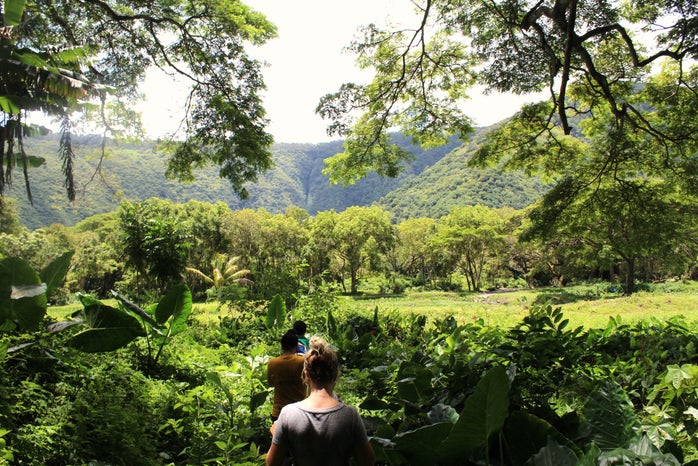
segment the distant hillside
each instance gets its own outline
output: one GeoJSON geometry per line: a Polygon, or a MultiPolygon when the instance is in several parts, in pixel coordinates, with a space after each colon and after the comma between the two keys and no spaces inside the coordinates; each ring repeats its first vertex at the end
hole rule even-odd
{"type": "Polygon", "coordinates": [[[527,177],[522,172],[500,173],[494,169],[479,169],[468,167],[467,162],[484,139],[485,131],[479,131],[467,142],[454,150],[423,171],[420,175],[408,180],[382,198],[376,203],[392,213],[394,219],[398,221],[410,218],[425,217],[438,218],[448,213],[451,207],[458,205],[474,205],[479,204],[493,208],[509,206],[519,210],[539,199],[549,188],[538,178],[527,177]]]}
{"type": "Polygon", "coordinates": [[[134,201],[157,197],[183,203],[193,199],[208,202],[224,202],[233,209],[262,207],[274,213],[282,212],[290,205],[301,207],[311,214],[332,209],[339,212],[350,206],[380,204],[394,212],[399,219],[416,216],[441,216],[454,201],[462,204],[509,205],[522,208],[540,197],[540,186],[524,178],[497,174],[490,171],[474,171],[464,166],[463,153],[456,141],[437,149],[426,151],[410,146],[407,139],[396,137],[399,144],[417,155],[416,160],[396,179],[383,179],[373,174],[348,187],[333,185],[322,175],[324,159],[342,150],[341,141],[319,144],[277,144],[272,147],[276,167],[260,178],[257,184],[249,185],[250,199],[243,201],[236,196],[226,181],[219,178],[215,168],[198,171],[194,184],[186,185],[164,178],[165,158],[153,151],[153,143],[108,144],[108,157],[99,165],[99,137],[74,138],[77,156],[75,171],[79,187],[78,199],[72,204],[67,201],[57,154],[58,140],[55,136],[26,139],[25,144],[28,154],[46,157],[46,165],[30,171],[34,208],[27,201],[21,171],[15,171],[13,185],[7,194],[17,200],[21,223],[31,229],[58,223],[71,225],[86,217],[116,209],[122,200],[134,201]],[[498,195],[508,190],[511,194],[498,195]]]}

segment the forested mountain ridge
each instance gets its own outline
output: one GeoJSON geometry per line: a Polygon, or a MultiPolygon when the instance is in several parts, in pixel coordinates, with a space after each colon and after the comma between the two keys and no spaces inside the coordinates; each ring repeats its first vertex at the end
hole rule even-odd
{"type": "Polygon", "coordinates": [[[474,152],[484,140],[487,129],[483,129],[474,134],[468,141],[448,153],[426,169],[418,176],[408,180],[382,198],[378,203],[392,213],[394,220],[423,217],[438,218],[447,214],[452,207],[458,205],[473,205],[480,204],[491,208],[510,207],[521,209],[538,200],[549,188],[538,177],[529,177],[521,172],[501,172],[494,168],[476,168],[468,166],[468,162],[474,152]]]}
{"type": "Polygon", "coordinates": [[[208,202],[225,202],[231,209],[264,208],[273,213],[283,212],[290,205],[301,207],[311,214],[332,209],[339,212],[350,206],[380,204],[392,211],[397,218],[424,216],[437,217],[446,213],[449,205],[479,203],[493,207],[508,205],[519,208],[534,202],[542,192],[540,182],[516,176],[497,174],[490,170],[475,170],[465,167],[466,150],[472,143],[462,146],[455,140],[443,147],[426,151],[410,145],[408,140],[397,136],[399,144],[416,154],[416,159],[396,179],[382,178],[373,173],[351,186],[332,185],[322,173],[324,159],[342,150],[342,141],[316,144],[275,144],[272,149],[276,166],[254,184],[248,185],[249,199],[241,200],[225,180],[219,178],[214,168],[196,171],[194,184],[183,184],[165,178],[165,158],[154,150],[154,142],[107,144],[107,158],[100,162],[99,137],[74,138],[76,157],[75,170],[79,188],[76,202],[68,203],[62,183],[61,163],[57,155],[58,140],[56,135],[26,138],[25,145],[28,154],[46,158],[46,163],[41,167],[29,170],[34,206],[27,200],[21,173],[16,173],[11,187],[5,194],[16,200],[21,223],[31,229],[59,223],[69,226],[89,216],[114,210],[122,200],[137,201],[157,197],[183,203],[193,199],[208,202]],[[492,193],[502,192],[503,187],[506,192],[517,192],[519,196],[497,196],[492,193]]]}

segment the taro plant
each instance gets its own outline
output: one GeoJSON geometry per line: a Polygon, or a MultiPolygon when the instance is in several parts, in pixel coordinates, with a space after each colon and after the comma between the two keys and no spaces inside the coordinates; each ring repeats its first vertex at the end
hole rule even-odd
{"type": "Polygon", "coordinates": [[[41,322],[45,316],[49,297],[62,282],[68,270],[74,251],[68,251],[52,261],[44,269],[37,273],[24,259],[13,257],[0,259],[0,331],[9,331],[17,329],[23,331],[37,331],[41,322]]]}
{"type": "Polygon", "coordinates": [[[281,295],[277,294],[273,298],[269,304],[265,320],[265,326],[272,334],[274,339],[277,341],[285,323],[287,314],[285,302],[281,295]]]}
{"type": "MultiPolygon", "coordinates": [[[[581,373],[576,368],[590,358],[585,345],[590,342],[580,329],[566,330],[567,322],[558,308],[535,307],[524,323],[505,334],[480,331],[470,324],[463,327],[435,323],[433,336],[425,330],[426,351],[418,351],[398,362],[394,352],[392,365],[382,372],[386,387],[368,394],[360,408],[379,415],[369,419],[378,461],[395,465],[418,464],[451,465],[599,465],[659,465],[698,464],[690,447],[695,440],[697,370],[691,365],[671,366],[655,389],[652,399],[658,403],[651,412],[664,415],[653,429],[649,422],[641,423],[627,392],[618,377],[586,377],[582,382],[574,378],[581,373]],[[543,381],[548,377],[567,387],[554,388],[541,384],[546,389],[534,397],[522,395],[523,387],[533,381],[543,381]],[[575,390],[571,402],[565,397],[576,382],[587,391],[575,390]],[[663,441],[656,441],[659,433],[665,434],[663,441]],[[675,438],[674,442],[668,440],[668,434],[675,438]]],[[[376,367],[369,373],[378,375],[380,367],[376,367]]]]}
{"type": "Polygon", "coordinates": [[[373,444],[378,462],[393,464],[472,464],[484,459],[486,464],[493,464],[490,459],[489,439],[494,434],[500,432],[509,413],[509,393],[510,379],[504,366],[497,366],[486,372],[476,387],[474,392],[467,400],[460,415],[445,405],[435,405],[429,410],[427,424],[413,430],[398,433],[390,439],[383,439],[374,437],[373,444]]]}
{"type": "MultiPolygon", "coordinates": [[[[487,371],[476,385],[473,392],[465,401],[460,414],[448,405],[437,403],[428,408],[423,425],[407,431],[398,432],[387,439],[378,435],[392,432],[385,426],[378,426],[372,440],[378,462],[396,465],[419,464],[448,465],[532,465],[555,466],[604,465],[652,465],[677,466],[681,464],[673,454],[660,451],[640,429],[639,421],[627,395],[619,385],[608,379],[602,382],[593,390],[580,413],[570,413],[575,419],[576,429],[566,436],[550,423],[525,410],[514,409],[510,402],[510,388],[515,375],[515,367],[495,366],[487,371]]],[[[370,404],[361,404],[363,409],[373,409],[379,405],[373,399],[370,404]]]]}
{"type": "Polygon", "coordinates": [[[65,344],[84,352],[92,353],[113,351],[123,347],[139,337],[146,337],[149,367],[156,365],[164,347],[169,340],[186,329],[188,317],[192,309],[192,299],[190,289],[184,284],[174,286],[158,303],[143,309],[116,292],[113,292],[119,306],[115,308],[86,295],[78,295],[84,307],[72,314],[72,320],[52,324],[47,327],[50,332],[60,331],[73,326],[78,326],[83,329],[70,337],[65,344]]]}

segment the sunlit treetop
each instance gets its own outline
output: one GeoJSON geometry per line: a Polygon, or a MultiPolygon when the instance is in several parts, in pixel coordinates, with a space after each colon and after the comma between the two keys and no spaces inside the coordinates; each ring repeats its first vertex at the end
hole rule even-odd
{"type": "Polygon", "coordinates": [[[524,94],[546,91],[550,96],[548,105],[536,105],[536,128],[529,126],[530,134],[551,133],[554,127],[561,136],[575,134],[575,122],[598,111],[609,112],[616,120],[664,141],[668,136],[646,116],[647,106],[631,97],[668,61],[678,70],[670,84],[681,91],[681,99],[695,99],[695,87],[684,79],[698,55],[698,6],[691,0],[665,1],[531,0],[527,1],[421,0],[415,2],[415,26],[382,29],[370,24],[350,47],[357,55],[358,65],[376,72],[369,84],[346,83],[337,93],[324,96],[316,111],[329,122],[328,133],[347,137],[345,152],[328,161],[326,172],[334,181],[350,183],[371,170],[390,175],[397,173],[409,155],[390,144],[388,132],[401,131],[411,136],[415,143],[430,145],[442,143],[451,135],[466,136],[472,129],[472,119],[463,112],[465,100],[476,84],[488,90],[524,94]]]}
{"type": "MultiPolygon", "coordinates": [[[[181,139],[164,146],[171,155],[168,174],[183,181],[193,180],[193,170],[207,164],[219,165],[221,176],[227,178],[240,196],[248,195],[243,185],[271,167],[270,145],[273,137],[265,131],[267,121],[259,93],[264,87],[260,64],[246,53],[246,46],[260,44],[276,36],[276,28],[262,14],[235,0],[207,0],[192,2],[173,0],[90,0],[78,1],[58,0],[44,1],[4,0],[0,41],[0,109],[3,113],[3,143],[27,134],[26,112],[38,110],[72,123],[63,125],[65,148],[61,150],[67,178],[71,178],[72,153],[69,136],[76,121],[85,116],[103,129],[105,136],[142,135],[140,117],[132,108],[140,97],[138,86],[150,68],[156,67],[189,83],[188,99],[181,113],[181,139]]],[[[13,144],[4,152],[20,160],[23,156],[13,144]]],[[[9,176],[3,171],[0,191],[9,176]]]]}

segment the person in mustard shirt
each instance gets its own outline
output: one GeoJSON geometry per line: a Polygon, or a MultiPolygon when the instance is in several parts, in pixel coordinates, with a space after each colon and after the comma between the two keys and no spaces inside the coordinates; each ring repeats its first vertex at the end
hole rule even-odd
{"type": "Polygon", "coordinates": [[[333,390],[336,384],[339,371],[337,356],[328,344],[322,338],[312,337],[305,357],[304,376],[310,388],[310,394],[304,400],[286,405],[281,411],[278,420],[271,426],[272,442],[266,457],[266,466],[283,466],[289,464],[288,457],[292,457],[292,464],[298,466],[346,466],[353,464],[360,466],[373,466],[375,462],[375,454],[369,441],[365,427],[357,409],[338,400],[333,390]],[[352,457],[356,463],[349,463],[352,457]]]}
{"type": "Polygon", "coordinates": [[[267,368],[267,381],[269,386],[274,388],[274,397],[271,418],[272,422],[276,421],[282,408],[288,404],[303,400],[307,394],[307,388],[303,380],[302,376],[304,364],[304,357],[297,354],[298,337],[292,330],[284,334],[281,339],[281,344],[283,353],[279,356],[269,360],[267,368]]]}

